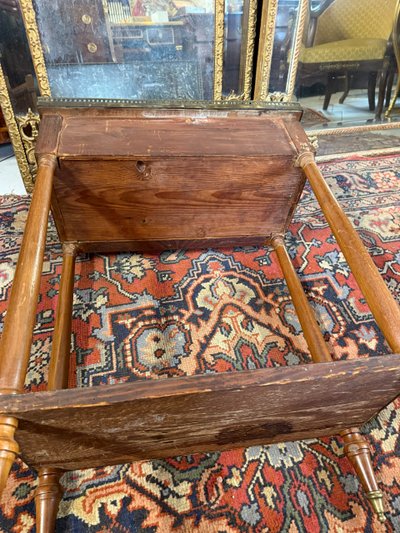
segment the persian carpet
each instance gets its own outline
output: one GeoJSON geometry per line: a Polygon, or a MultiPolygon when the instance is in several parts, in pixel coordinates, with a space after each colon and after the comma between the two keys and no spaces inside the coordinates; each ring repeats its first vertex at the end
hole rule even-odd
{"type": "MultiPolygon", "coordinates": [[[[276,258],[268,248],[246,247],[241,248],[165,252],[160,255],[104,255],[79,257],[76,266],[70,387],[84,387],[144,379],[164,379],[207,372],[232,372],[269,366],[302,364],[310,361],[306,345],[276,258]]],[[[130,464],[66,473],[61,480],[66,490],[58,513],[57,532],[229,532],[361,532],[400,531],[400,400],[395,401],[362,429],[372,446],[375,470],[384,496],[388,522],[379,524],[344,453],[341,438],[326,438],[130,464]]],[[[310,189],[306,187],[287,235],[287,247],[336,360],[389,354],[389,350],[377,327],[310,189]]],[[[322,163],[321,167],[330,186],[354,224],[390,289],[398,296],[400,283],[400,155],[375,158],[354,157],[322,163]]],[[[45,390],[61,265],[61,250],[54,227],[50,225],[31,357],[25,390],[45,390]]],[[[21,462],[16,462],[0,503],[0,529],[4,532],[26,533],[35,531],[34,504],[35,474],[21,462]]],[[[3,197],[0,206],[0,312],[3,320],[28,206],[28,197],[3,197]]]]}

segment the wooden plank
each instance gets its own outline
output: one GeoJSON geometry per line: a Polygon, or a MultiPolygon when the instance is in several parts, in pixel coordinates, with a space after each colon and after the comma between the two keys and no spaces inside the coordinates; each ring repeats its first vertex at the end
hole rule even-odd
{"type": "Polygon", "coordinates": [[[13,395],[0,397],[0,412],[18,418],[19,424],[17,432],[23,458],[31,467],[50,466],[68,469],[84,468],[132,461],[261,444],[335,434],[346,428],[362,424],[397,396],[400,389],[400,355],[392,355],[366,359],[265,369],[250,371],[167,379],[81,389],[13,395]]]}
{"type": "Polygon", "coordinates": [[[265,238],[268,234],[285,231],[290,212],[302,189],[304,181],[301,171],[293,166],[292,158],[281,158],[252,160],[239,157],[235,159],[222,157],[218,159],[169,157],[165,159],[74,161],[62,159],[55,179],[54,188],[57,208],[54,212],[58,228],[62,227],[61,233],[66,241],[157,241],[213,239],[231,239],[235,237],[246,237],[249,244],[254,244],[251,238],[265,238]]]}
{"type": "Polygon", "coordinates": [[[273,117],[265,115],[254,115],[250,118],[228,117],[224,112],[216,116],[166,117],[149,116],[142,119],[133,119],[128,115],[124,117],[115,117],[109,116],[93,117],[89,120],[78,115],[64,118],[59,148],[59,156],[80,157],[84,156],[92,158],[108,155],[115,157],[167,157],[171,156],[190,157],[212,157],[227,156],[234,157],[238,155],[250,157],[261,157],[277,155],[293,155],[294,149],[280,117],[273,117]]]}

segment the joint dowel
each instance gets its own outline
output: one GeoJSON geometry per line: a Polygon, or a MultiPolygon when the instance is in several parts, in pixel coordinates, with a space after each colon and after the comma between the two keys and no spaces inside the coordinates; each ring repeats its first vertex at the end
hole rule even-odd
{"type": "Polygon", "coordinates": [[[55,323],[48,377],[48,390],[54,390],[68,388],[68,380],[70,357],[72,310],[75,260],[77,250],[75,244],[63,244],[63,260],[55,323]]]}
{"type": "Polygon", "coordinates": [[[315,161],[312,153],[307,152],[299,155],[298,164],[304,171],[309,181],[323,213],[351,269],[377,323],[384,335],[391,349],[396,353],[400,353],[400,309],[385,283],[371,257],[362,242],[359,236],[327,185],[315,161]]]}
{"type": "Polygon", "coordinates": [[[50,206],[53,177],[57,157],[50,155],[40,157],[36,182],[14,278],[0,347],[0,393],[15,393],[23,389],[29,359],[38,299],[50,206]]]}
{"type": "Polygon", "coordinates": [[[333,361],[314,314],[305,294],[300,281],[298,277],[288,254],[282,237],[276,235],[272,240],[272,245],[276,253],[285,279],[306,340],[312,358],[314,362],[326,362],[333,361]]]}

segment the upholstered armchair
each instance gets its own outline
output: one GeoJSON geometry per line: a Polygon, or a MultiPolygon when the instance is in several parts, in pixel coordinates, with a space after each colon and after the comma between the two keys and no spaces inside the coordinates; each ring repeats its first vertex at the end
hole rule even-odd
{"type": "MultiPolygon", "coordinates": [[[[394,21],[397,0],[325,0],[318,9],[310,10],[307,29],[300,55],[300,85],[308,85],[320,82],[326,84],[326,90],[323,110],[328,108],[332,94],[344,87],[344,93],[340,100],[342,104],[351,88],[363,88],[368,84],[369,107],[372,112],[375,108],[375,92],[378,74],[380,74],[380,93],[379,106],[383,107],[383,101],[388,63],[387,51],[394,21]]],[[[383,111],[378,109],[377,114],[383,111]]]]}

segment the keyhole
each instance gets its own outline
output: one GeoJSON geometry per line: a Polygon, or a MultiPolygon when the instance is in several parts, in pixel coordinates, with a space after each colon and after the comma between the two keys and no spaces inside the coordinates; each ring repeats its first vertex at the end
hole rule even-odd
{"type": "Polygon", "coordinates": [[[139,173],[144,173],[146,169],[146,165],[145,162],[141,161],[137,161],[136,164],[136,168],[139,173]]]}

